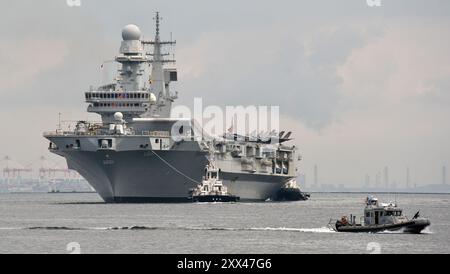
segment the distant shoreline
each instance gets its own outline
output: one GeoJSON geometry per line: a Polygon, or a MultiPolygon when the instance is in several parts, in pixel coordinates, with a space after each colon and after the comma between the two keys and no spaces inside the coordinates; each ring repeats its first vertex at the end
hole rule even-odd
{"type": "Polygon", "coordinates": [[[361,191],[307,191],[305,192],[312,193],[331,194],[416,194],[435,195],[450,195],[450,193],[446,192],[395,192],[377,191],[373,192],[367,191],[365,192],[361,191]]]}
{"type": "MultiPolygon", "coordinates": [[[[350,191],[305,191],[305,192],[313,194],[362,194],[366,195],[371,194],[410,194],[431,195],[450,195],[450,193],[428,192],[376,192],[350,191]]],[[[97,194],[97,192],[91,191],[79,191],[77,192],[63,191],[61,192],[1,192],[0,195],[9,194],[97,194]]]]}
{"type": "Polygon", "coordinates": [[[0,195],[5,194],[84,194],[93,193],[97,194],[97,192],[93,191],[77,191],[73,192],[69,191],[53,192],[41,192],[38,191],[34,192],[1,192],[0,195]]]}

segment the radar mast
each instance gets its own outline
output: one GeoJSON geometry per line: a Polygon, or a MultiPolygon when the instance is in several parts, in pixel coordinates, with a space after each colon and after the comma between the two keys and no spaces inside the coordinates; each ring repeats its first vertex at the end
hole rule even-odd
{"type": "Polygon", "coordinates": [[[177,73],[176,69],[164,69],[164,65],[168,63],[175,63],[175,59],[164,59],[164,56],[168,56],[168,53],[162,53],[162,46],[169,45],[175,45],[177,41],[161,41],[160,36],[160,21],[163,19],[159,16],[159,12],[156,12],[156,16],[154,17],[156,28],[155,37],[153,41],[142,41],[143,45],[153,45],[153,53],[146,53],[153,58],[149,62],[152,68],[150,78],[150,92],[156,95],[157,99],[156,104],[152,106],[150,112],[145,116],[156,117],[170,117],[172,102],[177,98],[177,94],[173,94],[170,92],[169,85],[171,81],[177,81],[177,73]]]}

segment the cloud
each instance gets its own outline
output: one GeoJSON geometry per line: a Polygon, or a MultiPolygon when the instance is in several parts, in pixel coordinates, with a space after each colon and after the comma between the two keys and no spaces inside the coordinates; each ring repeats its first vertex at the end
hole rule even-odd
{"type": "Polygon", "coordinates": [[[442,34],[450,32],[450,26],[444,22],[415,23],[393,20],[382,32],[360,47],[355,47],[336,69],[340,80],[339,87],[340,100],[338,109],[334,114],[335,120],[319,131],[307,127],[304,122],[298,121],[295,116],[284,117],[285,126],[294,130],[297,144],[305,156],[303,171],[312,174],[313,165],[319,162],[322,172],[322,183],[339,182],[356,184],[362,183],[366,172],[374,177],[386,164],[392,168],[392,178],[399,183],[404,183],[406,166],[413,167],[414,180],[418,183],[440,182],[439,167],[447,161],[450,154],[450,144],[447,140],[450,135],[450,125],[447,120],[450,115],[450,66],[449,37],[442,34]]]}
{"type": "MultiPolygon", "coordinates": [[[[319,25],[316,29],[296,27],[285,29],[279,27],[242,29],[237,31],[206,33],[191,44],[183,47],[178,53],[181,75],[181,80],[185,85],[185,90],[196,92],[185,95],[186,97],[203,96],[212,103],[222,105],[229,104],[233,105],[240,104],[281,105],[281,111],[297,117],[310,127],[319,129],[331,123],[340,100],[339,85],[341,80],[336,70],[348,57],[354,48],[360,47],[365,43],[363,34],[357,29],[345,25],[340,27],[319,25]]],[[[292,22],[292,26],[298,26],[292,22]]]]}
{"type": "Polygon", "coordinates": [[[433,93],[444,97],[444,91],[439,89],[450,75],[450,63],[446,60],[450,60],[450,36],[442,34],[450,34],[450,25],[436,22],[430,24],[397,22],[389,24],[383,36],[361,48],[355,49],[349,58],[339,69],[339,75],[342,80],[342,93],[356,104],[373,105],[374,101],[378,103],[401,104],[411,100],[419,100],[423,97],[433,93]]]}

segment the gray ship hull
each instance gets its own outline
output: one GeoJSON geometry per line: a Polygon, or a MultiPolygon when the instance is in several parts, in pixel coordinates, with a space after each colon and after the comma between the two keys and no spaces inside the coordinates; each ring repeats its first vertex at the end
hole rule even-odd
{"type": "MultiPolygon", "coordinates": [[[[69,168],[77,170],[92,186],[106,203],[129,203],[174,202],[188,202],[189,191],[197,185],[194,181],[200,182],[202,178],[204,169],[208,161],[204,152],[198,151],[157,151],[158,157],[150,151],[126,151],[122,152],[110,151],[66,151],[59,154],[67,159],[69,168]]],[[[269,175],[226,172],[221,172],[222,181],[228,188],[230,193],[240,197],[241,201],[264,201],[273,196],[291,177],[269,175]]]]}

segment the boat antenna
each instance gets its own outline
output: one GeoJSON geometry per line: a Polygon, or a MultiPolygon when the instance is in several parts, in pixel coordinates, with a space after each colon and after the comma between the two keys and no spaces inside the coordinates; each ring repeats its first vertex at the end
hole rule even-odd
{"type": "MultiPolygon", "coordinates": [[[[172,59],[175,60],[175,56],[173,46],[175,44],[171,43],[170,44],[170,50],[172,53],[172,59]]],[[[170,32],[170,42],[173,42],[173,34],[174,33],[170,32]]]]}
{"type": "Polygon", "coordinates": [[[162,16],[160,19],[159,12],[158,10],[155,17],[154,16],[154,20],[156,21],[156,39],[154,39],[160,41],[160,20],[162,20],[162,16]]]}

